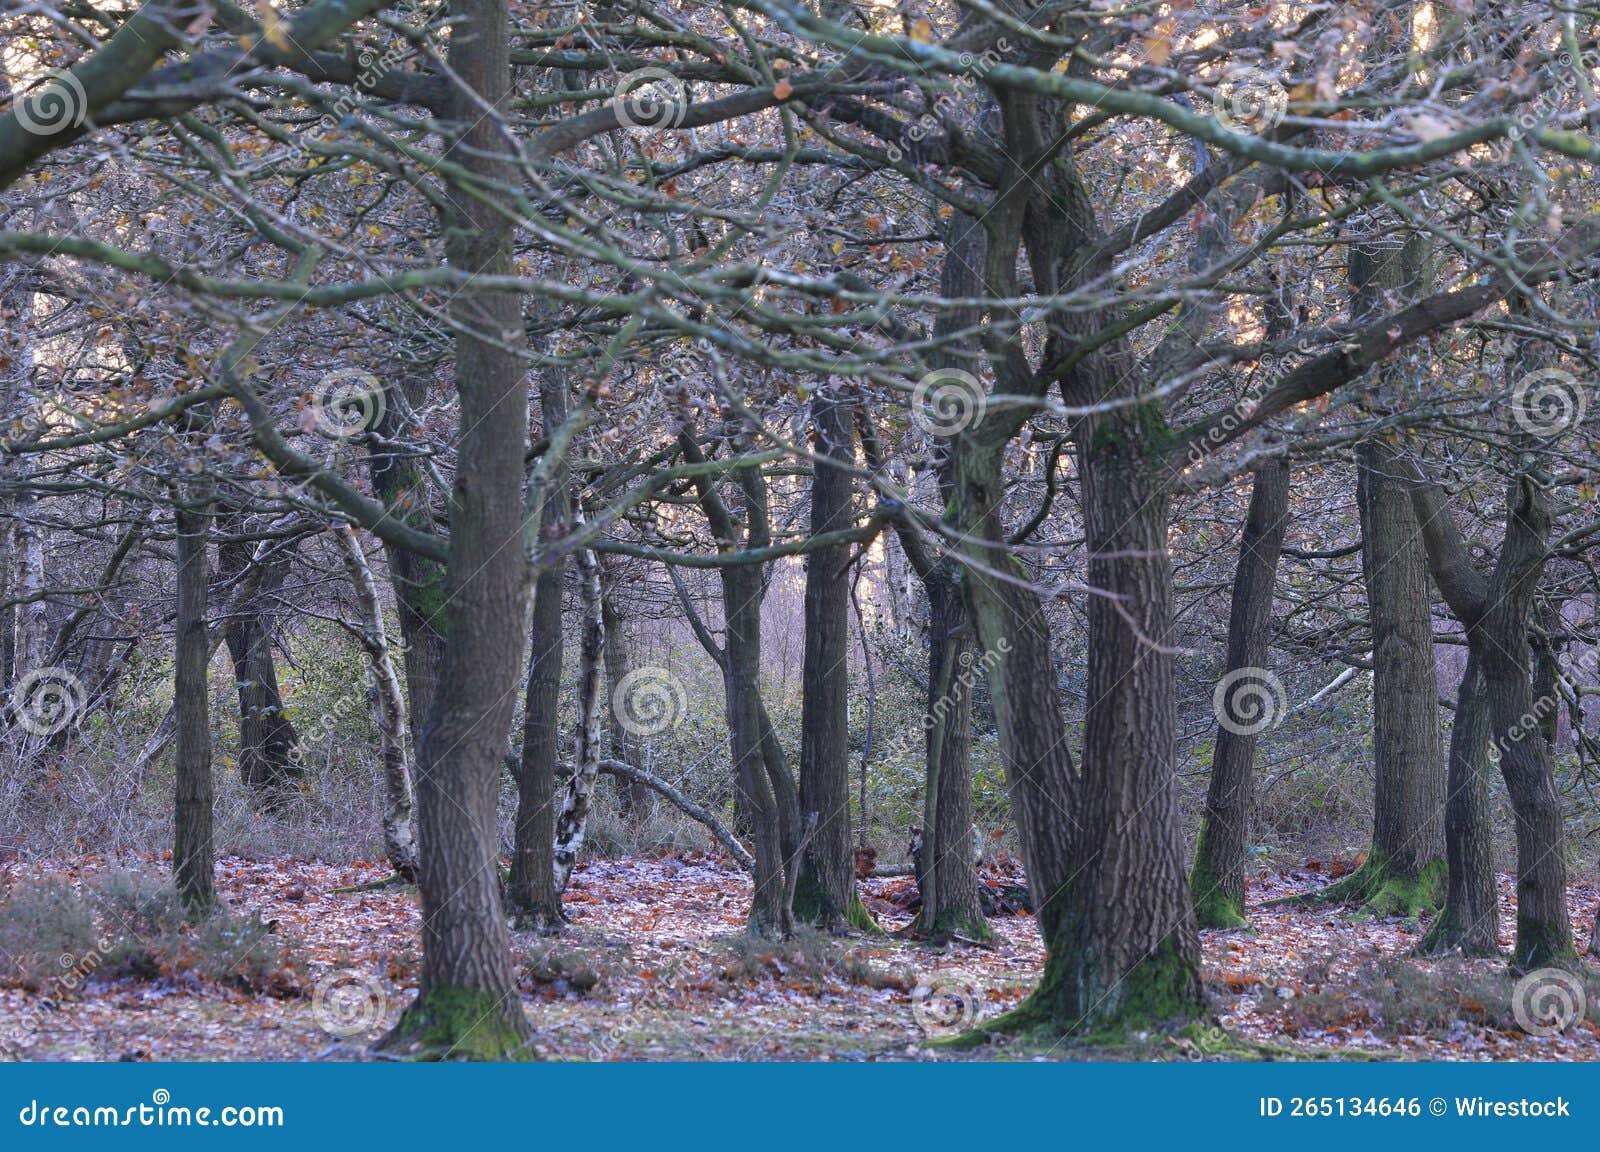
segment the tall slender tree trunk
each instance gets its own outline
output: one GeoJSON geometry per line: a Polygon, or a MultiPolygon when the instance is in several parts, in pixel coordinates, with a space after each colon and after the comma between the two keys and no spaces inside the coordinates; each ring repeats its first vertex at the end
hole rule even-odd
{"type": "MultiPolygon", "coordinates": [[[[444,655],[444,565],[385,542],[385,558],[397,610],[412,748],[420,748],[421,729],[431,707],[444,655]]],[[[429,363],[401,358],[398,374],[385,380],[385,403],[369,451],[369,470],[373,491],[391,516],[425,531],[432,527],[430,492],[434,485],[420,459],[397,447],[407,436],[407,415],[426,402],[432,369],[429,363]]]]}
{"type": "MultiPolygon", "coordinates": [[[[457,329],[455,365],[461,432],[451,503],[445,649],[439,684],[418,750],[417,802],[419,815],[423,967],[418,995],[380,1045],[393,1053],[421,1058],[501,1058],[524,1054],[529,1031],[520,1003],[499,889],[496,819],[497,786],[528,625],[531,584],[522,508],[528,417],[523,318],[515,295],[477,289],[469,283],[451,301],[457,329]]],[[[449,264],[471,275],[505,275],[511,272],[511,232],[497,188],[516,180],[500,118],[509,96],[509,14],[504,0],[457,0],[449,52],[451,70],[470,91],[456,94],[455,120],[465,126],[454,158],[481,186],[470,195],[458,194],[449,224],[449,264]]]]}
{"type": "MultiPolygon", "coordinates": [[[[799,806],[802,822],[810,824],[810,837],[798,866],[794,911],[796,919],[831,928],[847,924],[869,930],[876,926],[856,895],[850,816],[848,663],[849,643],[848,545],[839,545],[810,551],[805,557],[804,640],[799,806]]],[[[811,534],[841,531],[851,524],[853,444],[850,402],[833,395],[826,384],[812,399],[815,461],[811,492],[811,534]]]]}
{"type": "MultiPolygon", "coordinates": [[[[613,700],[633,668],[630,642],[619,606],[622,592],[615,559],[603,554],[599,558],[603,591],[602,620],[606,641],[604,647],[607,700],[613,700]]],[[[644,768],[636,737],[623,722],[618,709],[613,706],[606,709],[608,737],[611,757],[635,769],[644,768]]],[[[651,790],[638,779],[616,777],[620,806],[624,817],[641,826],[648,822],[655,808],[651,790]]]]}
{"type": "Polygon", "coordinates": [[[578,727],[575,742],[574,770],[563,789],[560,812],[556,822],[553,855],[556,891],[565,892],[585,840],[601,758],[601,712],[605,705],[603,686],[603,656],[606,640],[603,621],[602,593],[598,560],[590,550],[579,551],[577,561],[583,617],[577,692],[578,727]]]}
{"type": "Polygon", "coordinates": [[[1449,752],[1445,822],[1446,830],[1447,891],[1444,908],[1430,927],[1418,949],[1424,955],[1460,954],[1467,956],[1491,956],[1498,953],[1498,896],[1495,879],[1489,789],[1489,717],[1481,654],[1469,646],[1468,662],[1458,689],[1449,752]]]}
{"type": "Polygon", "coordinates": [[[174,884],[187,914],[196,920],[209,914],[215,906],[213,824],[214,793],[207,670],[211,649],[205,619],[210,575],[207,538],[210,516],[204,501],[186,502],[182,493],[175,507],[177,550],[177,595],[174,688],[175,733],[174,838],[172,865],[174,884]]]}
{"type": "Polygon", "coordinates": [[[930,569],[924,581],[929,600],[927,709],[923,722],[926,733],[926,780],[921,842],[913,863],[922,903],[915,927],[918,932],[934,937],[952,933],[975,939],[988,939],[992,934],[982,910],[971,835],[972,813],[970,758],[972,686],[982,670],[975,659],[972,633],[963,604],[959,570],[952,561],[940,561],[930,569]]]}
{"type": "Polygon", "coordinates": [[[353,528],[338,522],[333,529],[354,590],[361,615],[362,646],[371,665],[378,692],[377,719],[385,789],[383,827],[386,854],[395,872],[407,881],[416,881],[418,868],[415,826],[415,801],[410,762],[407,755],[408,726],[405,693],[394,664],[375,579],[353,528]]]}
{"type": "MultiPolygon", "coordinates": [[[[522,748],[518,776],[518,803],[514,826],[511,877],[506,891],[509,908],[518,929],[557,932],[563,922],[555,856],[556,822],[556,773],[559,756],[559,697],[564,648],[562,602],[566,564],[564,554],[539,569],[534,590],[529,667],[526,682],[522,748]]],[[[560,464],[549,477],[540,530],[541,539],[550,543],[566,533],[571,523],[570,469],[560,464]]],[[[569,400],[564,381],[548,378],[541,385],[542,417],[546,436],[551,436],[568,416],[569,400]]]]}
{"type": "Polygon", "coordinates": [[[1411,915],[1438,907],[1446,891],[1443,859],[1444,763],[1440,753],[1438,692],[1426,564],[1419,526],[1399,472],[1398,453],[1390,443],[1374,437],[1358,449],[1358,503],[1363,535],[1363,564],[1369,609],[1374,671],[1374,832],[1368,856],[1361,868],[1326,892],[1328,898],[1355,901],[1377,915],[1411,915]]]}
{"type": "MultiPolygon", "coordinates": [[[[1246,846],[1253,796],[1252,781],[1255,744],[1263,723],[1272,720],[1270,712],[1262,715],[1219,717],[1211,776],[1190,887],[1199,928],[1230,928],[1244,925],[1246,846]]],[[[1287,526],[1290,471],[1287,461],[1279,457],[1256,467],[1232,594],[1227,649],[1227,676],[1236,689],[1220,702],[1228,710],[1239,698],[1237,693],[1266,671],[1277,567],[1287,526]]]]}

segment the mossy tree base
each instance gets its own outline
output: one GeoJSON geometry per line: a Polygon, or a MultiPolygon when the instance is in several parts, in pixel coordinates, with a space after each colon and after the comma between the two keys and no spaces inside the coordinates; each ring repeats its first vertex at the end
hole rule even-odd
{"type": "Polygon", "coordinates": [[[1227,891],[1211,868],[1206,843],[1206,831],[1203,827],[1190,884],[1192,900],[1199,929],[1235,929],[1247,926],[1242,895],[1227,891]]]}
{"type": "Polygon", "coordinates": [[[449,986],[426,989],[405,1011],[393,1029],[374,1045],[374,1052],[398,1059],[420,1061],[518,1061],[535,1059],[528,1045],[529,1030],[515,997],[507,999],[489,992],[449,986]]]}
{"type": "Polygon", "coordinates": [[[937,943],[955,937],[967,940],[985,942],[994,939],[994,932],[986,919],[980,914],[975,917],[954,909],[947,909],[930,923],[923,910],[910,927],[911,935],[937,943]]]}
{"type": "Polygon", "coordinates": [[[1581,961],[1570,933],[1519,914],[1517,924],[1516,940],[1510,963],[1511,972],[1519,975],[1544,967],[1574,967],[1581,961]]]}
{"type": "Polygon", "coordinates": [[[1465,914],[1458,913],[1447,905],[1445,909],[1434,921],[1415,950],[1416,956],[1428,958],[1455,956],[1466,958],[1490,958],[1500,955],[1495,925],[1476,925],[1468,922],[1465,914]]]}
{"type": "Polygon", "coordinates": [[[1382,854],[1373,852],[1363,864],[1343,879],[1307,896],[1306,902],[1357,905],[1369,915],[1381,917],[1412,917],[1439,911],[1445,902],[1447,875],[1445,862],[1441,859],[1430,861],[1415,877],[1398,874],[1382,854]]]}
{"type": "Polygon", "coordinates": [[[809,873],[804,873],[796,887],[793,906],[793,914],[795,922],[812,925],[825,930],[835,930],[845,927],[871,934],[881,934],[883,930],[858,898],[852,897],[841,913],[834,902],[829,900],[809,873]]]}
{"type": "Polygon", "coordinates": [[[1115,994],[1082,990],[1054,959],[1048,959],[1039,986],[1017,1007],[948,1042],[951,1047],[972,1046],[1000,1033],[1055,1040],[1070,1038],[1073,1042],[1092,1045],[1124,1042],[1131,1036],[1160,1032],[1172,1034],[1194,1025],[1211,1025],[1197,968],[1183,958],[1176,948],[1165,948],[1144,960],[1116,981],[1115,994]]]}

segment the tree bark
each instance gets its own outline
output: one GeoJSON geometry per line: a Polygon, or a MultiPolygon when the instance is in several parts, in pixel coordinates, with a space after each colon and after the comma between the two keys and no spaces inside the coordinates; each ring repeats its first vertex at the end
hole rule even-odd
{"type": "MultiPolygon", "coordinates": [[[[1199,928],[1229,928],[1245,925],[1246,845],[1252,806],[1253,755],[1260,725],[1256,717],[1222,723],[1219,716],[1212,770],[1190,887],[1199,928]]],[[[1227,671],[1232,684],[1243,685],[1266,670],[1277,568],[1288,520],[1290,470],[1286,459],[1276,458],[1257,467],[1232,591],[1227,650],[1227,671]]],[[[1231,696],[1221,702],[1225,709],[1233,703],[1231,696]]]]}
{"type": "MultiPolygon", "coordinates": [[[[1549,746],[1544,738],[1531,687],[1530,611],[1546,559],[1550,520],[1541,477],[1521,473],[1508,486],[1505,536],[1492,575],[1477,572],[1440,488],[1416,474],[1413,466],[1410,491],[1437,584],[1466,631],[1470,651],[1482,671],[1489,730],[1515,814],[1517,851],[1517,929],[1512,964],[1518,971],[1569,961],[1576,955],[1566,897],[1565,829],[1555,785],[1549,746]]],[[[1462,881],[1485,885],[1482,874],[1465,873],[1462,881]]]]}
{"type": "Polygon", "coordinates": [[[583,623],[577,691],[578,719],[574,770],[563,791],[560,813],[556,821],[553,858],[556,890],[564,893],[583,846],[598,773],[601,750],[601,714],[605,699],[603,691],[603,658],[605,639],[599,566],[594,554],[586,549],[579,552],[577,562],[583,611],[583,623]]]}
{"type": "Polygon", "coordinates": [[[983,669],[977,666],[971,630],[964,610],[959,570],[953,562],[941,561],[930,569],[924,581],[929,601],[927,709],[923,722],[926,732],[926,779],[921,843],[912,863],[923,903],[915,925],[916,931],[933,938],[952,933],[974,939],[988,939],[992,934],[982,910],[973,851],[970,755],[972,686],[983,669]]]}
{"type": "Polygon", "coordinates": [[[173,879],[186,914],[195,920],[208,915],[215,907],[213,825],[214,792],[207,669],[211,649],[205,621],[210,576],[207,539],[210,516],[205,502],[184,503],[181,495],[175,509],[177,549],[177,597],[175,631],[174,703],[175,713],[173,879]]]}
{"type": "MultiPolygon", "coordinates": [[[[517,928],[548,933],[558,931],[563,921],[555,855],[556,827],[556,771],[559,758],[559,697],[564,648],[562,602],[566,564],[563,554],[540,568],[535,584],[531,632],[531,651],[526,684],[521,761],[517,777],[518,801],[513,833],[513,855],[506,899],[517,928]]],[[[567,533],[571,514],[570,470],[562,463],[549,476],[540,529],[541,539],[548,543],[567,533]]],[[[542,418],[547,438],[568,416],[569,398],[564,382],[547,377],[541,385],[542,418]]]]}
{"type": "Polygon", "coordinates": [[[1358,503],[1363,536],[1362,556],[1372,637],[1374,700],[1374,833],[1368,856],[1361,868],[1326,892],[1328,898],[1358,902],[1375,915],[1412,915],[1438,907],[1446,891],[1443,861],[1444,763],[1440,754],[1438,692],[1426,564],[1419,526],[1399,472],[1398,453],[1388,441],[1373,438],[1358,449],[1358,503]]]}
{"type": "MultiPolygon", "coordinates": [[[[233,666],[238,699],[239,773],[254,804],[265,809],[284,799],[284,791],[304,775],[298,752],[299,738],[285,711],[272,652],[272,620],[260,601],[281,586],[288,572],[288,555],[275,555],[265,561],[266,570],[252,597],[236,605],[223,633],[233,666]]],[[[255,551],[250,540],[231,540],[218,543],[218,577],[227,582],[242,579],[255,551]]],[[[228,516],[225,529],[236,532],[244,527],[243,517],[228,516]]]]}
{"type": "MultiPolygon", "coordinates": [[[[602,619],[606,640],[604,648],[608,700],[613,699],[633,667],[630,644],[619,605],[621,590],[615,559],[604,554],[599,557],[603,592],[602,619]]],[[[620,808],[624,817],[640,826],[646,825],[653,813],[652,790],[637,778],[618,775],[616,779],[620,808]]],[[[606,710],[611,757],[641,771],[643,766],[635,737],[622,722],[618,709],[609,706],[606,710]]]]}
{"type": "MultiPolygon", "coordinates": [[[[734,771],[736,812],[748,829],[754,865],[752,904],[746,926],[755,935],[785,938],[791,934],[794,922],[788,878],[798,840],[784,815],[787,798],[782,795],[785,771],[777,739],[760,698],[761,611],[765,590],[763,564],[729,564],[718,568],[722,588],[725,641],[719,649],[702,627],[695,628],[704,646],[719,664],[723,675],[726,720],[734,771]]],[[[755,466],[735,468],[733,477],[744,497],[744,523],[741,528],[718,494],[713,481],[703,476],[695,478],[698,500],[720,549],[761,548],[770,542],[764,482],[755,466]]],[[[691,434],[685,432],[678,438],[686,458],[697,464],[705,460],[691,434]]]]}
{"type": "Polygon", "coordinates": [[[353,527],[338,522],[333,528],[361,613],[361,643],[370,663],[378,690],[377,719],[385,788],[383,826],[386,855],[396,873],[409,882],[416,882],[418,869],[414,820],[415,798],[407,747],[408,726],[405,693],[393,662],[376,583],[353,527]]]}
{"type": "MultiPolygon", "coordinates": [[[[856,894],[850,813],[848,661],[849,645],[849,545],[839,545],[810,551],[805,558],[804,629],[799,807],[803,821],[814,821],[813,831],[798,866],[794,911],[796,919],[831,929],[848,925],[869,930],[877,927],[856,894]]],[[[811,533],[815,535],[843,530],[851,524],[853,442],[849,401],[828,392],[837,385],[824,384],[812,399],[814,464],[811,491],[811,533]]]]}
{"type": "MultiPolygon", "coordinates": [[[[496,824],[497,784],[529,618],[531,573],[524,535],[522,499],[528,423],[526,372],[520,354],[525,330],[517,297],[480,290],[468,283],[450,305],[456,326],[455,382],[460,404],[460,440],[451,501],[445,649],[440,679],[418,749],[417,799],[419,819],[423,967],[418,995],[380,1046],[416,1058],[497,1059],[523,1055],[530,1030],[521,1008],[499,889],[496,824]]],[[[480,184],[470,195],[458,192],[448,225],[450,265],[474,275],[505,275],[511,272],[511,232],[498,189],[516,179],[500,120],[509,96],[509,17],[505,0],[458,0],[449,51],[449,66],[469,91],[455,93],[454,119],[465,126],[455,160],[480,184]]]]}
{"type": "Polygon", "coordinates": [[[1447,889],[1444,908],[1431,926],[1417,950],[1424,955],[1494,956],[1498,953],[1498,896],[1495,879],[1488,776],[1489,718],[1481,655],[1469,646],[1468,662],[1458,689],[1449,753],[1445,823],[1446,841],[1447,889]]]}

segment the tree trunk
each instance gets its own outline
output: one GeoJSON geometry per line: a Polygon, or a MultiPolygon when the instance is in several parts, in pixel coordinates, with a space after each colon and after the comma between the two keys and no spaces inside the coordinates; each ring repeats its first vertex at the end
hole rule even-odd
{"type": "MultiPolygon", "coordinates": [[[[602,621],[606,639],[604,650],[608,701],[613,699],[633,668],[629,641],[618,605],[621,594],[615,559],[603,554],[599,557],[603,590],[602,621]]],[[[651,788],[637,779],[617,775],[617,794],[622,815],[640,828],[648,823],[654,811],[651,788]]],[[[609,743],[612,757],[636,769],[644,769],[635,736],[623,722],[618,710],[615,706],[606,708],[609,743]]]]}
{"type": "Polygon", "coordinates": [[[972,687],[982,670],[976,663],[972,635],[963,606],[959,571],[952,562],[942,561],[929,570],[925,583],[929,601],[929,634],[927,708],[922,722],[926,731],[926,779],[921,844],[912,862],[923,904],[914,929],[932,938],[952,933],[974,939],[988,939],[992,934],[982,910],[973,851],[970,756],[972,687]]]}
{"type": "Polygon", "coordinates": [[[1410,481],[1411,494],[1437,584],[1466,631],[1470,652],[1482,674],[1489,729],[1515,814],[1517,849],[1517,931],[1512,966],[1521,971],[1570,960],[1576,955],[1566,897],[1565,831],[1547,742],[1544,738],[1530,682],[1531,654],[1528,636],[1532,603],[1546,561],[1550,516],[1545,502],[1543,477],[1520,474],[1509,483],[1504,541],[1492,575],[1486,578],[1475,569],[1466,543],[1453,521],[1441,488],[1417,476],[1413,466],[1410,481]]]}
{"type": "Polygon", "coordinates": [[[597,778],[601,753],[601,712],[606,703],[603,691],[603,658],[605,639],[599,566],[594,554],[586,549],[578,553],[579,584],[583,607],[583,623],[577,691],[578,717],[574,770],[564,789],[560,813],[556,821],[553,858],[556,890],[564,893],[583,846],[597,778]]]}
{"type": "MultiPolygon", "coordinates": [[[[1266,711],[1249,715],[1219,716],[1212,771],[1190,886],[1199,928],[1230,928],[1245,925],[1246,845],[1253,798],[1253,757],[1258,732],[1281,716],[1282,700],[1265,705],[1266,711]]],[[[1217,703],[1227,711],[1250,696],[1252,681],[1259,682],[1266,670],[1277,567],[1288,520],[1290,470],[1287,461],[1279,457],[1257,467],[1234,581],[1229,621],[1226,682],[1234,687],[1217,703]]]]}
{"type": "Polygon", "coordinates": [[[1418,949],[1422,955],[1495,956],[1498,952],[1498,897],[1495,878],[1488,778],[1489,718],[1481,655],[1469,647],[1468,662],[1458,690],[1449,751],[1446,815],[1447,892],[1444,908],[1430,927],[1418,949]]]}
{"type": "MultiPolygon", "coordinates": [[[[225,639],[233,665],[238,698],[239,774],[252,800],[259,807],[270,807],[283,799],[284,791],[304,775],[298,751],[299,738],[285,711],[272,652],[272,624],[270,615],[262,609],[261,599],[280,588],[288,572],[288,556],[279,554],[266,561],[267,569],[256,593],[234,607],[231,620],[226,623],[225,639]]],[[[251,540],[229,540],[218,544],[218,576],[226,582],[241,580],[255,552],[251,540]]],[[[229,516],[226,530],[237,531],[244,527],[243,517],[229,516]]]]}
{"type": "Polygon", "coordinates": [[[1493,587],[1481,624],[1483,664],[1493,737],[1515,817],[1517,852],[1517,935],[1511,963],[1519,972],[1570,960],[1576,955],[1567,900],[1566,833],[1548,745],[1544,738],[1531,687],[1531,653],[1528,638],[1532,600],[1543,571],[1550,520],[1540,479],[1525,475],[1513,480],[1507,500],[1507,528],[1493,587]]]}
{"type": "MultiPolygon", "coordinates": [[[[526,684],[522,751],[517,781],[518,801],[513,834],[513,853],[507,900],[515,925],[522,930],[557,932],[563,922],[555,856],[556,824],[556,772],[559,759],[559,693],[564,650],[562,615],[565,564],[564,553],[540,568],[535,585],[531,632],[531,651],[526,684]]],[[[567,532],[571,513],[570,470],[561,464],[549,475],[540,531],[544,542],[556,540],[567,532]]],[[[569,398],[564,382],[547,377],[541,385],[542,418],[547,438],[568,418],[569,398]]]]}
{"type": "MultiPolygon", "coordinates": [[[[499,890],[496,824],[497,785],[527,628],[531,574],[523,531],[522,497],[528,426],[526,371],[520,353],[524,326],[517,297],[468,285],[451,301],[456,330],[455,383],[460,402],[460,441],[451,501],[445,650],[439,683],[418,750],[417,798],[419,818],[423,967],[418,995],[380,1046],[394,1053],[419,1058],[499,1059],[523,1054],[530,1029],[522,1012],[499,890]]],[[[450,266],[477,276],[510,274],[511,231],[496,188],[516,179],[498,116],[485,113],[484,105],[503,112],[509,93],[509,17],[505,0],[458,0],[449,51],[449,66],[469,91],[455,95],[454,119],[465,125],[456,161],[483,184],[470,195],[457,193],[448,229],[450,266]]]]}
{"type": "MultiPolygon", "coordinates": [[[[798,866],[794,911],[796,919],[832,929],[847,924],[867,930],[877,927],[856,894],[850,813],[848,661],[849,623],[848,544],[809,551],[805,558],[804,641],[799,803],[802,821],[811,823],[811,835],[798,866]]],[[[829,394],[826,384],[812,399],[815,461],[811,489],[811,533],[815,535],[847,529],[851,522],[853,443],[849,402],[829,394]],[[827,460],[841,460],[842,467],[830,466],[827,460]]]]}
{"type": "Polygon", "coordinates": [[[1372,914],[1410,916],[1439,907],[1446,889],[1442,853],[1444,798],[1443,760],[1440,754],[1438,691],[1426,563],[1418,522],[1400,475],[1397,450],[1387,441],[1373,438],[1358,449],[1358,503],[1363,535],[1362,555],[1369,610],[1374,672],[1374,830],[1371,848],[1362,867],[1326,892],[1327,898],[1359,902],[1372,914]]]}
{"type": "MultiPolygon", "coordinates": [[[[390,584],[395,598],[400,634],[412,749],[420,748],[422,727],[432,705],[444,653],[444,566],[386,542],[384,546],[390,584]]],[[[393,446],[407,437],[407,413],[426,402],[432,369],[429,363],[401,360],[398,375],[385,381],[385,404],[370,444],[369,469],[373,491],[391,516],[420,529],[431,529],[431,481],[420,459],[393,446]]]]}
{"type": "Polygon", "coordinates": [[[407,747],[408,726],[405,693],[393,663],[376,582],[354,530],[346,523],[336,523],[334,533],[354,589],[361,616],[361,642],[371,665],[378,691],[377,719],[385,787],[383,826],[386,855],[397,874],[411,883],[417,879],[417,849],[414,822],[414,791],[407,747]]]}
{"type": "Polygon", "coordinates": [[[207,669],[211,649],[205,620],[209,579],[208,544],[209,511],[201,501],[186,505],[181,494],[175,509],[177,549],[177,590],[174,687],[175,728],[174,841],[172,864],[174,883],[187,915],[197,920],[209,914],[215,906],[213,827],[214,786],[212,768],[207,669]]]}

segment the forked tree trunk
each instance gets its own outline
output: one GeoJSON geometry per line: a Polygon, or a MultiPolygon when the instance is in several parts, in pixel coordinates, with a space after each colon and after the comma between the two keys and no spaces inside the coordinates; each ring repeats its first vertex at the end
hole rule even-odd
{"type": "Polygon", "coordinates": [[[1531,654],[1528,638],[1532,601],[1544,568],[1550,522],[1541,479],[1524,475],[1513,480],[1507,499],[1507,529],[1494,581],[1496,595],[1491,596],[1482,619],[1484,669],[1493,737],[1515,817],[1518,868],[1516,941],[1511,961],[1521,972],[1569,960],[1576,955],[1567,900],[1566,833],[1548,745],[1539,722],[1530,680],[1531,654]]]}
{"type": "Polygon", "coordinates": [[[1531,651],[1528,638],[1532,602],[1545,564],[1550,521],[1541,478],[1525,474],[1514,477],[1507,491],[1505,536],[1492,574],[1487,577],[1477,571],[1440,488],[1413,474],[1410,490],[1437,583],[1467,633],[1469,649],[1482,671],[1489,730],[1515,814],[1517,851],[1517,933],[1511,965],[1520,971],[1568,961],[1576,955],[1566,896],[1565,830],[1548,747],[1540,727],[1531,684],[1531,651]]]}
{"type": "Polygon", "coordinates": [[[574,769],[563,790],[560,813],[556,821],[553,857],[555,890],[565,892],[585,840],[588,820],[591,811],[601,755],[601,714],[606,702],[603,690],[603,655],[606,639],[603,621],[603,600],[598,562],[594,554],[586,549],[578,551],[577,562],[583,617],[577,689],[577,728],[574,769]]]}
{"type": "MultiPolygon", "coordinates": [[[[1253,798],[1253,758],[1258,733],[1274,719],[1270,710],[1283,703],[1256,700],[1269,710],[1261,714],[1219,716],[1212,770],[1190,887],[1199,928],[1229,928],[1245,925],[1246,845],[1253,798]]],[[[1223,709],[1232,709],[1266,670],[1277,568],[1288,520],[1290,470],[1286,460],[1279,458],[1257,466],[1232,593],[1227,650],[1227,678],[1233,688],[1218,702],[1223,709]]]]}
{"type": "MultiPolygon", "coordinates": [[[[283,799],[284,789],[293,785],[304,773],[298,750],[299,738],[284,709],[273,656],[271,616],[262,609],[262,599],[279,589],[287,576],[288,556],[277,556],[265,561],[266,570],[249,599],[237,603],[226,626],[225,639],[234,670],[238,702],[239,755],[238,764],[241,779],[255,805],[268,808],[283,799]]],[[[218,576],[224,580],[240,580],[252,562],[255,549],[249,540],[230,540],[218,544],[218,576]]],[[[227,531],[243,529],[243,517],[229,516],[227,531]]]]}
{"type": "Polygon", "coordinates": [[[211,649],[205,621],[209,577],[208,542],[209,512],[203,503],[184,504],[181,493],[175,509],[177,544],[177,602],[175,634],[174,709],[175,713],[173,881],[187,915],[197,920],[209,914],[215,906],[213,827],[214,788],[210,731],[207,669],[211,649]]]}
{"type": "MultiPolygon", "coordinates": [[[[519,355],[524,325],[517,296],[474,289],[469,283],[451,301],[456,336],[455,381],[460,404],[460,442],[451,503],[444,663],[418,751],[417,786],[420,843],[423,962],[419,992],[380,1046],[396,1054],[418,1058],[495,1059],[524,1054],[529,1031],[511,962],[509,936],[499,891],[496,815],[499,773],[526,636],[531,574],[524,544],[522,498],[528,423],[526,368],[519,355]]],[[[453,117],[465,127],[456,161],[484,184],[473,196],[458,192],[448,225],[450,266],[472,275],[510,275],[511,230],[496,201],[515,177],[500,123],[484,106],[504,112],[509,92],[509,17],[505,0],[458,0],[448,63],[469,92],[456,94],[453,117]]]]}
{"type": "Polygon", "coordinates": [[[414,819],[414,791],[407,751],[408,728],[405,693],[394,664],[376,583],[357,536],[349,524],[335,523],[334,534],[349,575],[361,616],[361,643],[371,665],[378,691],[377,723],[385,789],[383,827],[386,856],[397,874],[411,883],[417,879],[417,849],[414,819]]]}
{"type": "MultiPolygon", "coordinates": [[[[811,835],[798,866],[794,912],[796,919],[829,928],[847,924],[869,930],[876,927],[856,894],[850,812],[848,663],[849,643],[849,546],[839,545],[810,551],[805,557],[804,628],[799,806],[802,821],[811,822],[811,835]]],[[[825,383],[812,400],[815,460],[811,490],[811,533],[815,535],[847,529],[851,522],[853,443],[849,402],[828,393],[839,385],[825,383]]]]}

